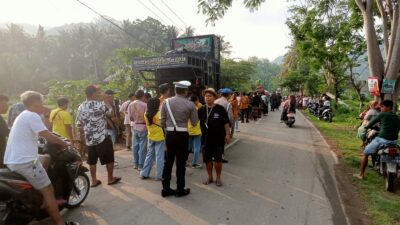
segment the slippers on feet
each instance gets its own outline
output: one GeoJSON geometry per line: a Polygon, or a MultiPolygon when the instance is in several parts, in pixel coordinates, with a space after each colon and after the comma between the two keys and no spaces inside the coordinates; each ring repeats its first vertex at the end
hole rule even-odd
{"type": "Polygon", "coordinates": [[[204,185],[208,185],[214,182],[215,181],[211,180],[208,179],[203,182],[204,185]]]}
{"type": "Polygon", "coordinates": [[[216,181],[216,186],[221,187],[222,186],[222,182],[220,181],[216,181]]]}
{"type": "Polygon", "coordinates": [[[114,177],[112,182],[109,182],[108,185],[112,185],[116,184],[121,181],[121,177],[114,177]]]}
{"type": "Polygon", "coordinates": [[[98,186],[102,183],[101,182],[99,179],[97,182],[92,184],[91,187],[93,188],[98,186]]]}
{"type": "Polygon", "coordinates": [[[358,174],[353,174],[353,178],[354,177],[360,180],[363,180],[363,177],[358,174]]]}

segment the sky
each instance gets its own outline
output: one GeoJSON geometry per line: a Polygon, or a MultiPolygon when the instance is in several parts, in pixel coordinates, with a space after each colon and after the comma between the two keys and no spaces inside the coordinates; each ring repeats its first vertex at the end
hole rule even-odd
{"type": "MultiPolygon", "coordinates": [[[[143,19],[150,16],[161,21],[165,24],[172,25],[176,25],[182,29],[186,26],[191,26],[196,28],[195,33],[200,35],[207,34],[217,34],[225,36],[225,40],[230,42],[233,47],[232,58],[247,59],[248,57],[255,56],[272,60],[279,56],[284,55],[287,51],[286,47],[290,44],[289,30],[285,24],[286,18],[288,14],[287,10],[288,4],[286,0],[267,0],[257,11],[251,12],[243,6],[242,0],[234,0],[234,4],[223,18],[216,22],[215,26],[206,26],[205,20],[205,16],[197,12],[197,0],[163,0],[183,21],[182,22],[159,0],[80,0],[102,14],[117,20],[130,19],[130,20],[143,19]],[[151,2],[155,5],[171,19],[169,19],[154,7],[151,2]],[[158,15],[158,17],[142,5],[141,2],[158,15]]],[[[0,23],[25,23],[35,25],[41,25],[46,28],[63,25],[68,23],[91,22],[99,17],[80,4],[75,0],[0,0],[0,23]]]]}

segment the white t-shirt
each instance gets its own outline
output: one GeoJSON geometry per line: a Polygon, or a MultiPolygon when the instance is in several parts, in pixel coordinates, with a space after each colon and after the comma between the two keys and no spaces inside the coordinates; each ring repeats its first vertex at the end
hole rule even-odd
{"type": "Polygon", "coordinates": [[[26,110],[17,117],[10,132],[6,148],[4,160],[4,164],[21,164],[26,163],[37,160],[38,156],[38,136],[39,132],[47,130],[47,129],[43,123],[40,116],[36,113],[26,110]]]}

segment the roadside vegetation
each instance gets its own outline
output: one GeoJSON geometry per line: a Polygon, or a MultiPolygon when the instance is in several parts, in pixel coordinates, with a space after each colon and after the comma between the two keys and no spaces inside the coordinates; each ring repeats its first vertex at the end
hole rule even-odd
{"type": "MultiPolygon", "coordinates": [[[[331,123],[320,121],[306,110],[304,110],[305,114],[316,126],[321,132],[331,146],[336,152],[340,158],[340,162],[345,164],[356,174],[359,168],[361,155],[361,141],[356,136],[358,127],[361,123],[357,118],[359,113],[358,109],[359,105],[358,101],[354,101],[350,95],[345,95],[343,101],[349,106],[338,105],[334,112],[333,122],[331,123]]],[[[367,209],[367,214],[371,219],[374,225],[396,225],[400,224],[400,189],[397,185],[397,193],[390,193],[385,191],[384,180],[377,172],[368,167],[365,179],[361,181],[353,178],[353,183],[357,188],[367,209]]]]}

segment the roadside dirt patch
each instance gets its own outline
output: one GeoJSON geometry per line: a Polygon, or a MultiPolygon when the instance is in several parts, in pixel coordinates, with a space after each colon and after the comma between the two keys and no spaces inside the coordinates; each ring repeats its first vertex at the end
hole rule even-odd
{"type": "Polygon", "coordinates": [[[340,197],[341,195],[342,202],[345,208],[345,212],[349,220],[351,225],[373,225],[369,217],[366,213],[366,209],[365,204],[362,200],[357,189],[353,184],[352,179],[352,170],[347,166],[341,163],[334,166],[335,174],[339,191],[340,197]]]}

